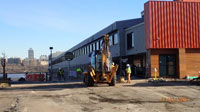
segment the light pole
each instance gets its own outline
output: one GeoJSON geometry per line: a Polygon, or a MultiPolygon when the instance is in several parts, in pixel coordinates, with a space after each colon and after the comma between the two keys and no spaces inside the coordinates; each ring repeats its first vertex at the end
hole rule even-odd
{"type": "Polygon", "coordinates": [[[52,82],[52,72],[53,74],[52,67],[52,53],[53,47],[49,47],[50,51],[50,62],[51,60],[50,69],[50,79],[52,82]]]}
{"type": "Polygon", "coordinates": [[[3,79],[7,79],[7,76],[5,71],[6,63],[5,53],[2,53],[3,57],[3,59],[1,59],[1,64],[3,68],[3,79]]]}

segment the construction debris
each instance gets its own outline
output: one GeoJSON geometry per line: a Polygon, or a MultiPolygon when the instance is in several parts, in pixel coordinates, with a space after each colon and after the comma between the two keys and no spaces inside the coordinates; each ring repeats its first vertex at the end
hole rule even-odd
{"type": "Polygon", "coordinates": [[[166,80],[162,78],[156,78],[158,79],[153,78],[149,78],[148,81],[148,82],[155,83],[162,82],[166,82],[166,80]]]}

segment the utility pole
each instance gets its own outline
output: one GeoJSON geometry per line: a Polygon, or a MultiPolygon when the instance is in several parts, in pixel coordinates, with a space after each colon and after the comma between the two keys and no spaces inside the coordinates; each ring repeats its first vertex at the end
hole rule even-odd
{"type": "Polygon", "coordinates": [[[11,83],[11,79],[9,78],[7,78],[6,69],[5,71],[6,65],[6,57],[5,53],[2,53],[3,57],[1,60],[1,64],[3,68],[3,78],[0,79],[0,86],[3,87],[10,87],[11,83]]]}
{"type": "Polygon", "coordinates": [[[3,59],[1,59],[1,64],[3,68],[3,79],[6,79],[7,78],[5,70],[6,64],[6,60],[5,53],[2,53],[3,57],[3,59]]]}
{"type": "Polygon", "coordinates": [[[50,69],[50,79],[52,82],[53,73],[52,64],[53,66],[52,61],[52,53],[53,47],[49,47],[50,51],[50,62],[51,60],[50,69]]]}

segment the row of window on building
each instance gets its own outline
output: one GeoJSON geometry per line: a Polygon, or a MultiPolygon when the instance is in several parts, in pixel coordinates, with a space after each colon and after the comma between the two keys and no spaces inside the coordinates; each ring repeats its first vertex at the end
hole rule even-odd
{"type": "MultiPolygon", "coordinates": [[[[98,40],[82,47],[74,51],[73,52],[75,58],[81,56],[85,55],[92,52],[93,51],[97,50],[101,50],[102,49],[103,37],[98,40]]],[[[117,40],[119,40],[118,35],[118,33],[115,33],[109,36],[110,43],[109,41],[110,45],[111,46],[118,44],[119,41],[117,40]]]]}
{"type": "MultiPolygon", "coordinates": [[[[72,52],[75,58],[81,56],[91,53],[91,52],[96,50],[100,50],[102,49],[103,37],[98,40],[78,49],[72,52]]],[[[134,32],[130,32],[132,33],[127,34],[127,49],[129,49],[134,48],[135,44],[135,39],[134,32]]],[[[118,34],[116,33],[113,34],[109,36],[110,44],[109,42],[110,46],[112,46],[118,44],[119,40],[118,34]]],[[[64,61],[66,59],[63,57],[60,58],[52,62],[53,65],[64,61]]]]}

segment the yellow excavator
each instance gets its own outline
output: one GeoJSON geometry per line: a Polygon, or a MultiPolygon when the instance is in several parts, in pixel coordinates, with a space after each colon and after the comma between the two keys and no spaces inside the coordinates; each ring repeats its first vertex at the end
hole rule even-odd
{"type": "Polygon", "coordinates": [[[116,82],[116,74],[118,67],[118,65],[114,65],[112,62],[112,59],[111,54],[109,50],[109,36],[107,33],[104,37],[102,44],[102,50],[98,50],[94,51],[90,54],[90,57],[91,61],[87,68],[87,72],[83,72],[84,76],[83,82],[84,82],[86,86],[92,86],[96,83],[106,83],[110,85],[108,86],[115,86],[116,82]]]}

